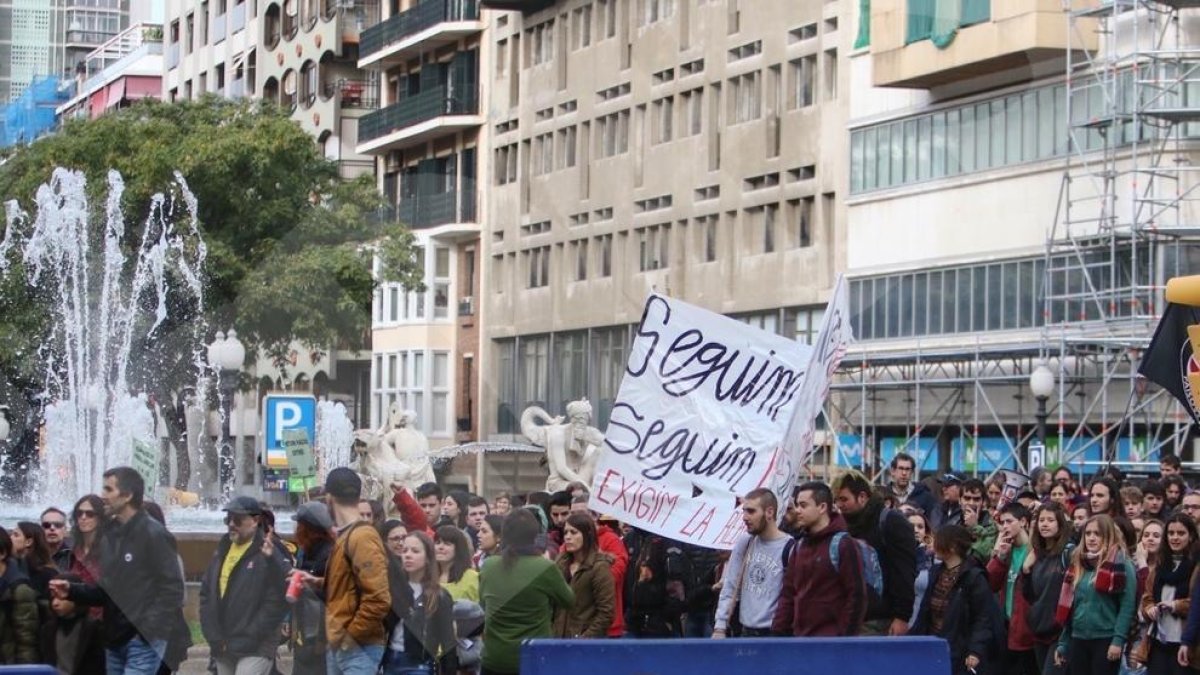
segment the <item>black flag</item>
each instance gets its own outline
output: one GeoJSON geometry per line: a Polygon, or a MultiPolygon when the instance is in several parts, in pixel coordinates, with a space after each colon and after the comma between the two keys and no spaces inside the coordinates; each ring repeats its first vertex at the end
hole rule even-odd
{"type": "Polygon", "coordinates": [[[1200,422],[1200,366],[1195,357],[1194,342],[1200,343],[1200,309],[1169,302],[1138,370],[1139,374],[1163,387],[1179,400],[1195,421],[1200,422]]]}

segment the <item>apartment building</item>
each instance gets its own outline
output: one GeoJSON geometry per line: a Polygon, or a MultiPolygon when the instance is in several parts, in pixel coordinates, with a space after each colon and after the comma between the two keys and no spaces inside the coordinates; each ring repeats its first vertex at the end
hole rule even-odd
{"type": "Polygon", "coordinates": [[[901,448],[917,456],[920,469],[986,471],[1062,461],[1089,473],[1110,459],[1135,469],[1149,467],[1164,450],[1191,456],[1191,429],[1177,405],[1136,378],[1136,368],[1162,306],[1161,287],[1167,277],[1197,269],[1192,146],[1200,106],[1194,96],[1196,27],[1180,17],[1179,2],[1143,0],[1059,2],[966,0],[953,4],[923,0],[874,0],[867,15],[854,12],[856,42],[850,57],[849,185],[846,256],[859,347],[849,358],[830,413],[839,420],[839,456],[844,463],[880,468],[901,448]]]}
{"type": "Polygon", "coordinates": [[[74,96],[56,109],[58,119],[94,119],[111,110],[123,108],[145,98],[161,98],[163,63],[162,24],[144,23],[133,25],[84,56],[75,78],[74,96]]]}
{"type": "MultiPolygon", "coordinates": [[[[569,0],[523,4],[525,12],[493,13],[488,21],[488,121],[490,163],[483,242],[485,266],[481,426],[485,438],[500,440],[518,437],[520,412],[533,404],[562,415],[567,402],[586,396],[593,405],[593,423],[603,429],[616,397],[633,329],[648,293],[660,292],[804,341],[818,328],[829,290],[846,257],[843,202],[847,191],[846,60],[854,35],[844,24],[854,3],[739,0],[569,0]]],[[[485,472],[488,490],[536,488],[541,474],[535,463],[489,454],[485,472]]]]}
{"type": "MultiPolygon", "coordinates": [[[[486,171],[486,105],[489,89],[480,74],[487,66],[486,26],[477,0],[395,0],[382,6],[380,20],[364,29],[358,57],[359,67],[370,70],[380,93],[380,108],[363,118],[358,128],[357,152],[375,157],[379,186],[398,219],[413,231],[425,273],[423,291],[410,290],[393,283],[384,284],[376,296],[373,309],[372,424],[382,425],[392,404],[416,412],[418,425],[435,448],[478,439],[479,334],[480,234],[484,221],[476,179],[486,171]]],[[[451,481],[475,486],[479,475],[472,458],[461,458],[451,467],[451,481]]]]}

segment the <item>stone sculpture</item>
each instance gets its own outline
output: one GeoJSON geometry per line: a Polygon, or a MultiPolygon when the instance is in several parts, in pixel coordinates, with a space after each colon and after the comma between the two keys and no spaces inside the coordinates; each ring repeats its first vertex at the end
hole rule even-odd
{"type": "Polygon", "coordinates": [[[429,454],[429,442],[423,434],[411,427],[416,418],[415,412],[401,410],[398,403],[393,403],[389,411],[387,423],[377,431],[365,429],[356,431],[354,448],[357,458],[352,467],[364,480],[364,498],[381,499],[385,504],[390,503],[390,487],[392,483],[401,483],[413,492],[419,485],[436,480],[429,454]]]}
{"type": "Polygon", "coordinates": [[[521,417],[521,431],[532,443],[545,449],[550,473],[546,482],[546,490],[550,492],[564,491],[571,482],[578,482],[590,487],[598,458],[604,441],[603,433],[590,425],[592,410],[591,404],[585,399],[569,403],[566,407],[568,422],[561,416],[551,417],[542,407],[532,406],[524,410],[521,417]]]}

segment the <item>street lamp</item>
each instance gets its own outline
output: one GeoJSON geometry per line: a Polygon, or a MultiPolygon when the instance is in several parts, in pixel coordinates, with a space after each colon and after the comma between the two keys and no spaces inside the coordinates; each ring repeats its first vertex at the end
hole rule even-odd
{"type": "Polygon", "coordinates": [[[214,341],[208,346],[208,360],[211,367],[218,370],[218,385],[221,396],[222,416],[222,439],[218,454],[218,480],[223,495],[233,489],[234,460],[231,436],[231,405],[239,374],[245,360],[245,347],[237,338],[237,332],[232,329],[226,334],[217,331],[214,341]]]}
{"type": "Polygon", "coordinates": [[[1037,422],[1037,439],[1045,449],[1046,437],[1047,405],[1048,398],[1054,393],[1056,385],[1054,373],[1042,362],[1038,362],[1029,379],[1029,387],[1037,402],[1037,410],[1036,414],[1037,422]]]}

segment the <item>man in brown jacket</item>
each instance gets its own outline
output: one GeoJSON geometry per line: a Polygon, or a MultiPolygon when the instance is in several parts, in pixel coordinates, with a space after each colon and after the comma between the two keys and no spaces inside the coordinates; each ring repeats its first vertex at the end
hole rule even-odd
{"type": "Polygon", "coordinates": [[[383,542],[375,528],[359,520],[358,507],[361,489],[360,477],[348,468],[336,468],[328,474],[325,487],[335,521],[337,540],[330,556],[324,584],[327,598],[326,629],[328,643],[327,670],[330,675],[375,675],[382,660],[387,642],[384,626],[384,619],[391,607],[386,554],[383,542]]]}

